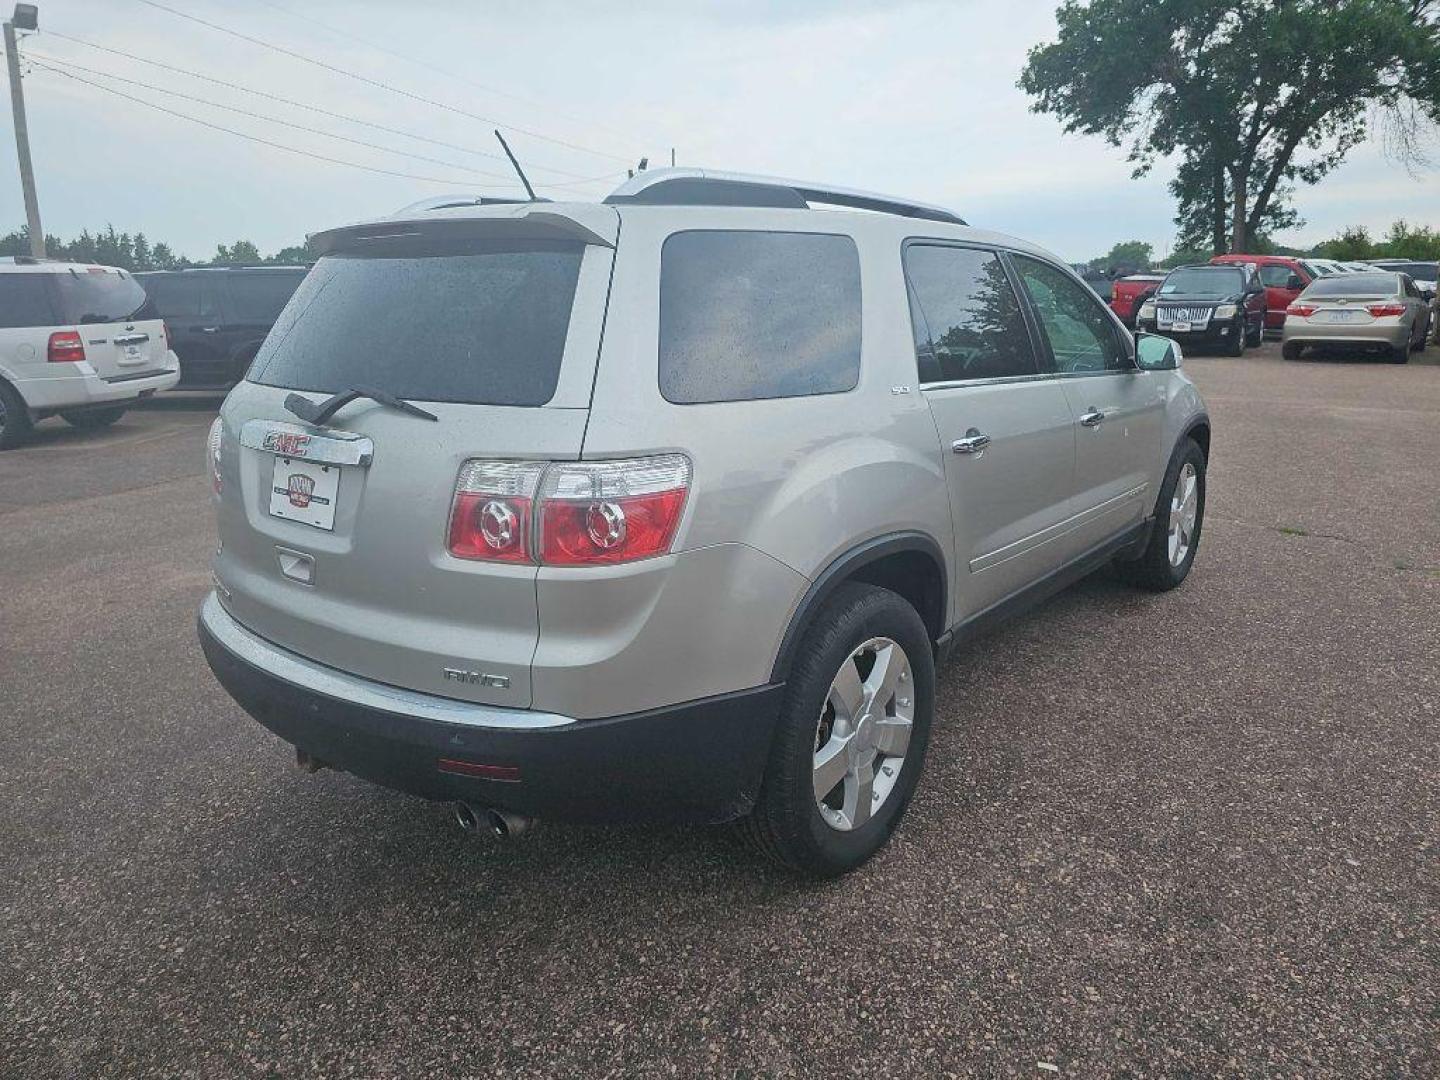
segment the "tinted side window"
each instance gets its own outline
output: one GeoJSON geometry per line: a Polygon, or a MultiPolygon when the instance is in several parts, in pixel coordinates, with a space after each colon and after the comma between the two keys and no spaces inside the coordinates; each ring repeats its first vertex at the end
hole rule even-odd
{"type": "Polygon", "coordinates": [[[224,282],[228,287],[230,302],[235,320],[245,322],[273,322],[298,286],[304,274],[265,271],[257,273],[228,273],[224,282]]]}
{"type": "Polygon", "coordinates": [[[1065,373],[1090,371],[1121,370],[1129,367],[1128,354],[1108,313],[1082,285],[1057,269],[1035,260],[1017,256],[1015,263],[1051,349],[1057,371],[1065,373]]]}
{"type": "Polygon", "coordinates": [[[37,273],[12,273],[0,275],[0,328],[22,328],[56,325],[59,321],[56,317],[48,294],[44,286],[44,276],[37,273]]]}
{"type": "Polygon", "coordinates": [[[664,243],[661,265],[659,333],[659,384],[665,399],[680,404],[787,397],[844,392],[857,386],[861,351],[861,302],[858,252],[851,238],[833,235],[740,231],[692,231],[673,234],[664,243]]]}
{"type": "Polygon", "coordinates": [[[1000,259],[994,252],[965,248],[912,244],[905,249],[904,265],[912,290],[912,315],[921,383],[1035,374],[1037,369],[1020,304],[1000,259]]]}
{"type": "Polygon", "coordinates": [[[1281,288],[1288,288],[1290,276],[1296,272],[1284,265],[1270,264],[1259,267],[1261,281],[1267,286],[1281,288]]]}
{"type": "Polygon", "coordinates": [[[199,317],[209,313],[204,297],[205,289],[204,284],[198,276],[176,276],[147,279],[146,289],[163,318],[186,318],[199,317]]]}

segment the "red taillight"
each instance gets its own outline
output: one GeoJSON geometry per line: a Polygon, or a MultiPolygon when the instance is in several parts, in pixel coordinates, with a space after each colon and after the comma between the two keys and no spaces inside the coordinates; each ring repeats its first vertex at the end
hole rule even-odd
{"type": "Polygon", "coordinates": [[[686,457],[673,454],[650,458],[590,463],[546,463],[469,461],[461,469],[451,513],[448,548],[452,555],[468,559],[569,566],[623,563],[669,552],[683,511],[690,480],[690,464],[686,457]]]}
{"type": "Polygon", "coordinates": [[[219,495],[223,490],[222,459],[223,421],[218,416],[212,423],[207,436],[207,450],[206,455],[214,492],[219,495]]]}
{"type": "Polygon", "coordinates": [[[1370,315],[1377,318],[1384,317],[1395,317],[1402,316],[1405,312],[1405,307],[1401,304],[1379,304],[1367,306],[1367,310],[1370,315]]]}
{"type": "Polygon", "coordinates": [[[589,463],[556,463],[547,470],[540,492],[540,560],[544,565],[573,566],[622,563],[668,553],[684,508],[690,480],[690,463],[683,455],[673,454],[651,458],[589,463]]]}
{"type": "Polygon", "coordinates": [[[168,325],[163,322],[161,324],[161,331],[162,341],[164,349],[168,351],[170,347],[170,337],[168,329],[168,325]]]}
{"type": "Polygon", "coordinates": [[[1316,305],[1296,302],[1288,306],[1287,311],[1287,315],[1293,315],[1299,317],[1308,317],[1318,310],[1316,305]]]}
{"type": "Polygon", "coordinates": [[[452,506],[448,545],[451,555],[466,559],[521,563],[531,562],[530,545],[533,499],[544,467],[542,463],[469,461],[461,469],[452,506]]]}
{"type": "Polygon", "coordinates": [[[50,334],[47,349],[47,362],[80,362],[86,359],[82,339],[76,331],[57,331],[50,334]]]}

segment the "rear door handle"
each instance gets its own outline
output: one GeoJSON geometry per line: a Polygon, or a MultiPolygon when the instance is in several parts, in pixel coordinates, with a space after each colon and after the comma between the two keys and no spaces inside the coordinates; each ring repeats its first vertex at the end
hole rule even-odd
{"type": "Polygon", "coordinates": [[[1097,427],[1104,421],[1105,415],[1103,411],[1098,410],[1091,406],[1079,419],[1080,425],[1088,427],[1097,427]]]}
{"type": "Polygon", "coordinates": [[[218,326],[206,326],[198,328],[201,333],[210,334],[216,333],[220,330],[218,326]]]}
{"type": "Polygon", "coordinates": [[[952,451],[957,454],[978,454],[991,444],[991,437],[987,434],[982,433],[974,428],[967,430],[966,436],[953,442],[952,451]]]}

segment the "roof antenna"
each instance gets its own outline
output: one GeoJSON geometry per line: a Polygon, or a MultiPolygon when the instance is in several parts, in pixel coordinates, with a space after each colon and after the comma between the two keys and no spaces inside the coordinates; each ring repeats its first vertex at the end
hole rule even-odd
{"type": "Polygon", "coordinates": [[[532,202],[539,201],[531,185],[507,143],[497,128],[494,132],[511,164],[516,172],[532,202]]]}

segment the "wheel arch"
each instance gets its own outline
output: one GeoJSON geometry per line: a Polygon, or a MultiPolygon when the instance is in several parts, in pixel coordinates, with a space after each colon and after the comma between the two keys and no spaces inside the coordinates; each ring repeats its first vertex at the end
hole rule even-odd
{"type": "Polygon", "coordinates": [[[854,547],[836,558],[816,577],[799,602],[785,630],[771,674],[772,683],[786,681],[801,639],[821,607],[840,585],[852,581],[875,585],[896,592],[915,607],[934,643],[944,634],[947,613],[948,583],[945,559],[940,544],[927,533],[907,531],[873,538],[854,547]]]}
{"type": "Polygon", "coordinates": [[[1199,445],[1208,463],[1211,441],[1211,426],[1208,414],[1203,414],[1190,422],[1185,428],[1180,438],[1177,448],[1187,439],[1192,439],[1199,445]]]}

